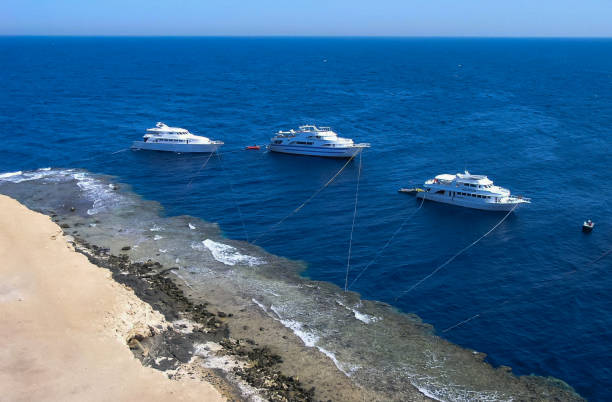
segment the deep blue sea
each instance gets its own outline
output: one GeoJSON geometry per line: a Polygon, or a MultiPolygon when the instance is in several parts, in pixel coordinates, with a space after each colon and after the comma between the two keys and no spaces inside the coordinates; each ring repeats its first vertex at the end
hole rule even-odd
{"type": "MultiPolygon", "coordinates": [[[[386,302],[435,326],[437,333],[452,342],[487,353],[491,364],[511,366],[515,373],[559,377],[590,400],[609,400],[612,387],[612,273],[612,255],[601,256],[612,248],[612,40],[590,39],[151,38],[4,37],[0,39],[0,123],[2,127],[0,173],[48,167],[80,168],[115,176],[145,198],[161,202],[167,215],[191,215],[219,224],[226,237],[244,240],[256,238],[307,199],[343,166],[344,161],[242,150],[248,144],[265,144],[276,131],[304,124],[329,125],[342,136],[373,145],[363,155],[349,284],[409,217],[390,245],[350,288],[366,298],[386,302]],[[533,203],[515,212],[487,237],[411,291],[404,292],[497,223],[503,215],[425,202],[421,209],[415,199],[396,190],[440,174],[466,171],[488,175],[495,183],[531,198],[533,203]],[[159,120],[225,142],[220,158],[209,156],[130,151],[126,148],[159,120]],[[587,236],[579,228],[587,217],[597,222],[594,232],[587,236]],[[442,331],[472,317],[469,321],[447,332],[442,331]]],[[[359,164],[355,159],[329,187],[258,242],[269,252],[307,263],[306,276],[344,286],[359,164]]]]}

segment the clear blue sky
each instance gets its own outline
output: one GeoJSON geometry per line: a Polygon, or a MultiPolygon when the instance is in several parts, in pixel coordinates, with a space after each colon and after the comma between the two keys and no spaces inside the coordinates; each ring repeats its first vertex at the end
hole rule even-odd
{"type": "Polygon", "coordinates": [[[247,35],[386,36],[598,36],[612,37],[612,0],[332,0],[57,0],[0,0],[0,35],[247,35]]]}

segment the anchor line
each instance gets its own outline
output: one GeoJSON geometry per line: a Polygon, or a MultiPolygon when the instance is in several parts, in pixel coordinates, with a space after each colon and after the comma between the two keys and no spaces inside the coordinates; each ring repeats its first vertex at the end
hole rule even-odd
{"type": "Polygon", "coordinates": [[[365,272],[369,267],[375,263],[380,256],[385,250],[392,242],[397,235],[403,228],[410,218],[412,218],[422,207],[425,200],[425,194],[424,194],[421,202],[418,208],[412,213],[403,220],[401,224],[383,246],[378,251],[375,255],[373,259],[366,265],[352,281],[348,288],[352,287],[355,283],[365,272]]]}
{"type": "Polygon", "coordinates": [[[445,261],[444,263],[440,265],[430,273],[417,282],[407,290],[399,294],[395,299],[395,301],[402,297],[413,290],[421,284],[433,276],[442,269],[449,264],[455,259],[469,249],[474,246],[501,225],[514,210],[519,204],[516,204],[507,214],[488,231],[483,235],[465,247],[445,261]]]}
{"type": "MultiPolygon", "coordinates": [[[[509,298],[497,304],[490,308],[481,311],[468,318],[458,322],[455,324],[443,330],[442,333],[446,333],[464,325],[471,321],[476,319],[507,304],[516,299],[524,296],[522,295],[509,298]]],[[[527,290],[530,291],[537,289],[540,289],[550,285],[554,282],[556,282],[578,271],[573,270],[568,272],[567,272],[560,277],[555,279],[547,280],[533,286],[527,290]]]]}
{"type": "Polygon", "coordinates": [[[203,168],[207,165],[213,154],[211,152],[205,161],[200,167],[196,173],[194,174],[190,180],[187,185],[187,187],[188,189],[191,185],[196,176],[201,172],[203,168]]]}
{"type": "MultiPolygon", "coordinates": [[[[509,303],[514,300],[524,297],[524,293],[523,294],[508,298],[492,307],[481,311],[476,314],[453,325],[443,330],[442,333],[446,333],[464,325],[471,321],[476,319],[509,303]]],[[[527,291],[540,290],[556,283],[579,271],[576,268],[571,271],[566,272],[556,278],[545,280],[531,286],[527,291]]],[[[585,269],[595,264],[612,253],[612,248],[603,253],[598,257],[594,259],[584,266],[585,269]]]]}
{"type": "Polygon", "coordinates": [[[589,267],[594,264],[598,262],[607,256],[612,253],[612,248],[605,252],[597,258],[589,263],[586,267],[589,267]]]}
{"type": "Polygon", "coordinates": [[[360,152],[358,173],[357,180],[357,184],[355,196],[354,210],[352,223],[349,242],[349,246],[347,260],[347,265],[345,279],[345,288],[344,286],[345,293],[348,289],[348,279],[350,268],[350,264],[352,248],[353,237],[356,218],[357,215],[358,199],[360,180],[362,165],[362,156],[360,152]]]}
{"type": "Polygon", "coordinates": [[[277,222],[271,226],[265,231],[256,237],[252,242],[252,244],[256,244],[263,236],[274,230],[279,226],[287,219],[298,212],[318,195],[322,191],[327,187],[341,174],[351,161],[355,158],[356,154],[353,154],[349,159],[327,182],[313,193],[309,198],[288,214],[282,218],[277,222]]]}

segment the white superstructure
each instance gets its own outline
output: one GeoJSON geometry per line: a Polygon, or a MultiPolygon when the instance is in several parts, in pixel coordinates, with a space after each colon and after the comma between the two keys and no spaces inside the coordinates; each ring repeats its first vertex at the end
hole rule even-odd
{"type": "Polygon", "coordinates": [[[272,138],[268,147],[270,151],[291,154],[343,158],[352,157],[371,145],[366,143],[355,144],[352,139],[344,138],[340,137],[328,127],[317,127],[313,125],[300,126],[298,130],[280,131],[272,138]]]}
{"type": "Polygon", "coordinates": [[[512,196],[509,190],[495,185],[487,176],[479,175],[473,175],[466,171],[464,174],[459,173],[455,175],[449,174],[441,174],[432,179],[426,181],[423,188],[424,191],[415,193],[417,198],[424,198],[428,200],[446,203],[464,207],[486,210],[499,211],[509,211],[521,204],[530,203],[530,199],[519,196],[512,196]]]}
{"type": "Polygon", "coordinates": [[[142,141],[134,141],[132,147],[134,149],[191,153],[195,152],[208,153],[214,152],[225,143],[221,141],[213,141],[206,137],[194,135],[184,128],[170,127],[159,121],[154,128],[147,129],[142,141]]]}

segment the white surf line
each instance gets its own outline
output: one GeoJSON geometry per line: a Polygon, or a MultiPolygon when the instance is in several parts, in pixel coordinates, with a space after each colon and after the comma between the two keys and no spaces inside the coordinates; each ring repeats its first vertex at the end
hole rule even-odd
{"type": "Polygon", "coordinates": [[[342,363],[337,359],[334,353],[318,345],[317,344],[321,337],[304,329],[302,323],[291,319],[284,319],[279,312],[279,309],[271,305],[269,310],[265,305],[254,298],[250,299],[267,315],[274,320],[282,324],[286,328],[292,331],[295,336],[299,338],[306,347],[315,348],[328,357],[334,364],[338,370],[348,377],[351,377],[352,373],[361,367],[355,366],[348,371],[344,368],[342,363]]]}
{"type": "Polygon", "coordinates": [[[355,157],[354,154],[336,173],[332,178],[328,180],[325,184],[315,191],[309,198],[296,208],[265,231],[256,237],[252,242],[254,244],[262,237],[275,229],[280,225],[287,219],[298,212],[320,193],[323,190],[331,184],[342,172],[355,157]]]}
{"type": "MultiPolygon", "coordinates": [[[[348,306],[339,300],[335,300],[336,303],[343,307],[347,310],[352,312],[355,318],[356,319],[366,324],[374,323],[375,322],[381,320],[381,318],[376,316],[371,315],[360,311],[353,307],[348,306]]],[[[362,304],[359,304],[354,307],[358,307],[362,304]]]]}
{"type": "Polygon", "coordinates": [[[449,264],[460,255],[469,249],[474,246],[492,232],[507,219],[507,218],[514,210],[519,204],[516,204],[503,218],[488,231],[483,235],[448,259],[429,274],[420,280],[412,286],[407,290],[399,294],[395,299],[396,301],[401,297],[413,290],[425,281],[430,278],[438,272],[443,268],[449,264]]]}
{"type": "Polygon", "coordinates": [[[235,247],[222,243],[216,242],[210,239],[206,239],[202,243],[210,252],[214,259],[226,265],[233,266],[237,264],[245,264],[251,267],[259,265],[265,264],[265,260],[261,258],[243,254],[235,247]]]}
{"type": "Polygon", "coordinates": [[[353,237],[356,218],[357,215],[358,199],[360,180],[362,165],[362,157],[360,152],[359,164],[357,182],[357,186],[355,196],[354,211],[351,229],[349,243],[349,247],[348,251],[346,272],[345,279],[345,284],[344,291],[347,292],[348,288],[348,279],[349,273],[352,248],[353,237]]]}

